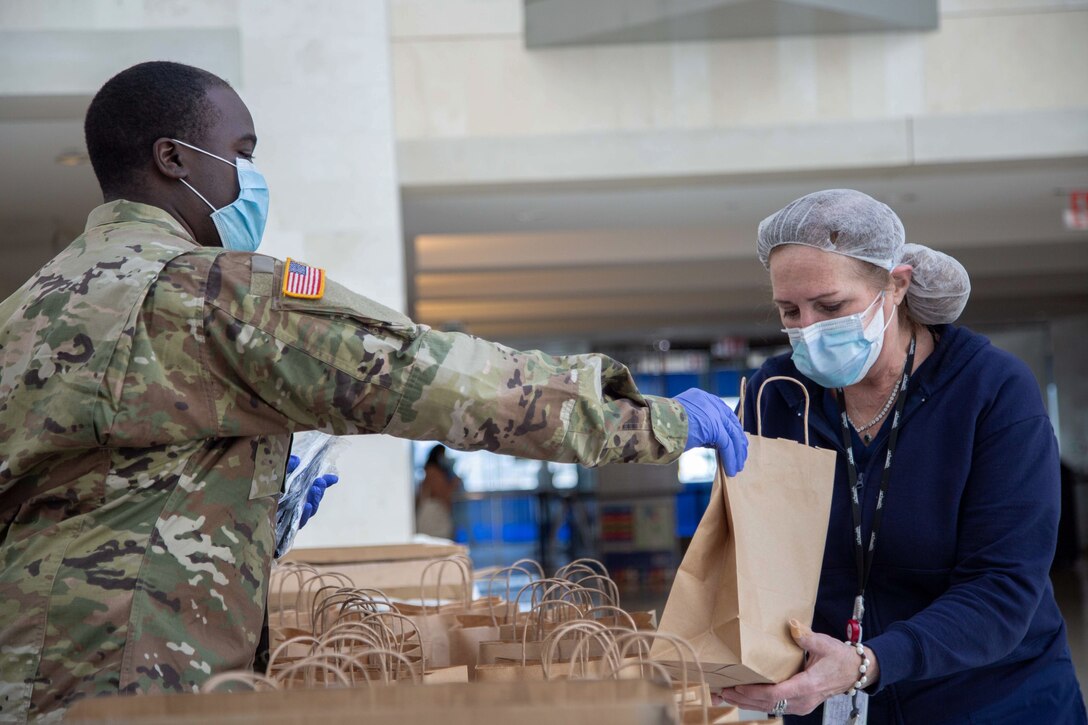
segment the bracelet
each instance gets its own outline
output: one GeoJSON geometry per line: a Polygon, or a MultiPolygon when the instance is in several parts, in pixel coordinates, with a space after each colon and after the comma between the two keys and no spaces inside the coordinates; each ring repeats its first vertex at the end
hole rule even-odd
{"type": "Polygon", "coordinates": [[[856,653],[861,657],[861,663],[859,666],[859,678],[846,693],[850,696],[854,696],[858,690],[863,689],[868,683],[869,679],[867,673],[871,664],[871,660],[866,655],[865,650],[862,644],[845,641],[846,645],[855,649],[856,653]]]}

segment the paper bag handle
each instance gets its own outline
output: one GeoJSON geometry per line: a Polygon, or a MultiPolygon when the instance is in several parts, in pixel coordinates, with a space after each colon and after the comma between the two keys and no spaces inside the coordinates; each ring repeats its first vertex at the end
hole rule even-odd
{"type": "Polygon", "coordinates": [[[200,693],[210,693],[215,691],[224,684],[239,684],[244,685],[253,691],[264,691],[279,690],[278,685],[270,678],[251,671],[228,671],[213,676],[203,683],[200,689],[200,693]]]}
{"type": "Polygon", "coordinates": [[[574,645],[569,658],[563,658],[560,651],[559,661],[566,661],[571,665],[567,673],[567,679],[598,679],[590,675],[589,664],[592,659],[590,645],[596,642],[601,644],[602,658],[616,668],[620,664],[617,652],[614,631],[592,620],[574,620],[557,626],[544,642],[541,661],[545,681],[552,679],[551,666],[555,661],[554,655],[559,642],[570,635],[574,634],[574,645]],[[581,664],[581,678],[576,677],[575,664],[581,664]]]}
{"type": "Polygon", "coordinates": [[[553,586],[559,584],[569,588],[570,584],[564,580],[551,578],[531,580],[519,590],[512,602],[515,605],[513,609],[513,623],[516,627],[520,604],[523,594],[528,591],[531,595],[530,602],[530,609],[535,608],[538,603],[538,594],[542,589],[541,600],[543,600],[545,595],[550,592],[553,586]]]}
{"type": "Polygon", "coordinates": [[[348,645],[347,649],[351,649],[349,645],[361,643],[368,647],[383,647],[386,643],[373,627],[365,626],[344,626],[359,624],[356,622],[346,622],[338,625],[320,639],[322,648],[329,649],[336,652],[342,652],[340,645],[348,645]]]}
{"type": "MultiPolygon", "coordinates": [[[[284,617],[285,613],[284,598],[284,587],[289,578],[294,577],[299,590],[303,590],[304,574],[310,573],[317,574],[317,570],[310,565],[302,563],[287,562],[274,564],[271,575],[276,581],[276,595],[274,600],[279,617],[279,626],[285,626],[284,617]]],[[[298,598],[296,594],[295,609],[296,628],[300,628],[298,605],[298,598]]]]}
{"type": "Polygon", "coordinates": [[[461,606],[466,609],[470,606],[472,586],[468,566],[465,562],[464,557],[452,556],[430,562],[424,568],[420,576],[421,609],[425,615],[427,609],[426,588],[426,576],[430,569],[437,566],[438,568],[437,580],[435,584],[435,611],[441,610],[441,591],[442,577],[446,567],[452,566],[460,573],[464,595],[461,606]]]}
{"type": "Polygon", "coordinates": [[[810,399],[809,393],[806,387],[797,379],[787,376],[773,376],[766,379],[761,385],[757,394],[756,406],[757,424],[757,435],[762,436],[762,426],[761,399],[764,389],[768,383],[775,381],[786,381],[794,383],[800,387],[803,392],[805,401],[804,416],[804,423],[805,445],[809,446],[809,421],[810,399]]]}
{"type": "MultiPolygon", "coordinates": [[[[671,645],[680,663],[681,685],[681,697],[677,703],[677,715],[682,719],[686,696],[693,681],[689,678],[689,667],[693,667],[698,676],[697,683],[705,683],[701,662],[690,642],[682,637],[659,631],[634,632],[617,636],[616,640],[621,662],[628,659],[631,646],[635,646],[641,672],[641,666],[661,667],[650,655],[654,642],[663,641],[671,645]]],[[[702,713],[702,725],[708,725],[708,703],[705,699],[704,692],[700,690],[699,703],[702,713]]],[[[662,667],[661,671],[665,674],[670,684],[675,682],[668,671],[662,667]]],[[[613,677],[618,678],[618,670],[613,673],[613,677]]]]}
{"type": "MultiPolygon", "coordinates": [[[[546,624],[545,615],[545,610],[549,608],[556,608],[560,605],[573,609],[575,614],[571,619],[565,621],[573,621],[581,616],[582,612],[577,606],[570,602],[563,600],[548,600],[540,603],[534,610],[537,621],[537,631],[538,641],[542,641],[544,638],[543,632],[546,624]]],[[[526,667],[527,661],[528,633],[532,623],[532,619],[527,619],[522,630],[522,658],[521,665],[526,667]]]]}
{"type": "Polygon", "coordinates": [[[418,643],[422,647],[422,639],[417,625],[411,618],[405,615],[393,612],[373,612],[364,615],[357,620],[360,624],[367,625],[383,639],[387,647],[398,641],[406,645],[411,642],[413,633],[418,643]]]}
{"type": "Polygon", "coordinates": [[[509,567],[519,567],[532,568],[537,572],[537,577],[541,579],[545,578],[545,573],[540,563],[532,559],[526,558],[522,558],[514,562],[509,567]]]}
{"type": "Polygon", "coordinates": [[[747,380],[747,376],[742,376],[740,382],[738,409],[738,419],[743,430],[744,422],[744,415],[746,398],[747,380]]]}
{"type": "Polygon", "coordinates": [[[619,591],[618,586],[612,578],[597,574],[592,574],[577,580],[567,579],[577,588],[599,593],[602,606],[606,604],[619,607],[619,591]],[[593,583],[587,585],[586,582],[593,583]]]}
{"type": "Polygon", "coordinates": [[[551,679],[550,666],[557,661],[564,661],[560,646],[561,641],[571,635],[577,635],[571,659],[572,663],[574,659],[573,653],[586,640],[587,636],[608,631],[604,626],[590,620],[576,619],[558,624],[543,640],[541,652],[541,662],[545,681],[551,679]]]}
{"type": "Polygon", "coordinates": [[[601,574],[607,577],[609,573],[604,563],[596,559],[590,558],[578,558],[559,568],[555,574],[555,578],[567,578],[568,573],[577,567],[581,569],[588,569],[594,574],[601,574]],[[593,569],[599,569],[599,571],[593,571],[593,569]]]}
{"type": "Polygon", "coordinates": [[[333,621],[334,625],[351,608],[355,611],[388,612],[396,611],[395,607],[387,599],[378,599],[370,595],[371,591],[376,592],[385,598],[385,595],[377,590],[369,590],[342,588],[336,588],[327,596],[321,597],[321,593],[333,587],[323,587],[314,598],[315,606],[311,616],[310,630],[315,634],[322,635],[326,632],[326,620],[331,609],[338,608],[333,621]]]}
{"type": "Polygon", "coordinates": [[[316,685],[316,672],[321,671],[325,677],[334,676],[341,686],[350,687],[352,683],[342,668],[332,662],[343,657],[326,655],[315,655],[297,661],[289,665],[275,675],[273,679],[281,689],[290,689],[293,684],[301,684],[307,688],[313,689],[316,685]],[[296,674],[301,674],[304,678],[301,683],[296,683],[296,674]]]}
{"type": "Polygon", "coordinates": [[[505,597],[503,603],[504,608],[508,614],[504,616],[504,620],[509,614],[511,588],[511,576],[515,571],[525,574],[531,583],[533,581],[531,572],[527,569],[519,566],[517,563],[511,566],[497,569],[487,576],[487,590],[486,594],[488,605],[488,612],[491,618],[492,626],[498,627],[498,619],[495,612],[495,598],[493,594],[494,579],[501,575],[505,575],[505,597]]]}
{"type": "MultiPolygon", "coordinates": [[[[396,640],[397,635],[389,625],[379,622],[372,624],[360,619],[341,621],[334,625],[320,637],[320,644],[324,645],[339,637],[344,636],[364,638],[378,638],[374,640],[381,646],[385,646],[391,637],[396,640]],[[389,637],[382,637],[383,633],[389,635],[389,637]]],[[[418,630],[413,624],[413,629],[406,635],[401,637],[402,647],[411,647],[421,645],[418,630]],[[416,645],[411,644],[412,632],[416,635],[416,645]]],[[[365,615],[369,618],[373,615],[365,615]]],[[[402,630],[402,635],[406,630],[402,630]]]]}
{"type": "MultiPolygon", "coordinates": [[[[416,664],[402,653],[390,648],[374,648],[359,653],[353,657],[354,663],[364,669],[370,662],[370,658],[375,658],[381,675],[381,683],[387,685],[397,680],[402,664],[410,676],[412,683],[417,685],[421,683],[421,673],[416,671],[416,664]],[[395,660],[397,667],[393,669],[395,660]]],[[[369,675],[364,675],[368,683],[370,682],[369,675]]]]}
{"type": "Polygon", "coordinates": [[[321,648],[321,642],[315,637],[308,635],[302,635],[289,638],[280,643],[271,653],[269,657],[265,674],[271,676],[281,655],[286,652],[294,645],[304,645],[309,648],[308,656],[316,653],[321,648]]]}
{"type": "Polygon", "coordinates": [[[614,618],[617,622],[622,618],[626,619],[626,623],[628,624],[631,631],[638,631],[637,625],[630,613],[617,606],[603,605],[591,608],[585,616],[593,621],[598,621],[593,615],[597,613],[607,613],[614,618]]]}

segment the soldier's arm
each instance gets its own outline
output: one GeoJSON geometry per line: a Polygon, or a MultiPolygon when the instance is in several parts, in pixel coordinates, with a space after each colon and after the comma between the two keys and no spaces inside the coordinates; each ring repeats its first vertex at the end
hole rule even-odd
{"type": "Polygon", "coordinates": [[[622,461],[668,462],[681,455],[687,436],[687,419],[681,407],[672,400],[640,395],[626,367],[601,355],[554,357],[538,352],[522,352],[462,334],[434,331],[328,280],[320,299],[299,299],[284,293],[283,264],[267,257],[222,252],[209,269],[205,308],[205,369],[218,391],[213,398],[223,435],[249,435],[272,420],[292,429],[315,428],[339,434],[384,433],[404,438],[440,441],[460,450],[485,450],[534,458],[577,462],[590,466],[622,461]]]}
{"type": "Polygon", "coordinates": [[[678,404],[668,399],[640,395],[626,367],[602,355],[552,357],[538,351],[522,352],[463,334],[420,329],[413,341],[414,366],[405,381],[402,397],[384,432],[400,437],[442,441],[461,450],[483,449],[533,458],[577,462],[590,466],[623,461],[661,462],[674,460],[683,450],[687,435],[687,420],[678,404]]]}

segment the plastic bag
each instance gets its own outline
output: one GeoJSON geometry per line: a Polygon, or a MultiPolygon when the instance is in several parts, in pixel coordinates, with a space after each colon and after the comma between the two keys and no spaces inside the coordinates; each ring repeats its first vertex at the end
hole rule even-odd
{"type": "Polygon", "coordinates": [[[338,441],[336,437],[316,431],[307,431],[293,434],[291,454],[299,457],[300,463],[294,471],[287,475],[283,493],[278,503],[276,518],[276,546],[275,557],[279,558],[289,551],[299,528],[305,502],[311,486],[315,479],[324,474],[337,473],[333,460],[338,441]]]}

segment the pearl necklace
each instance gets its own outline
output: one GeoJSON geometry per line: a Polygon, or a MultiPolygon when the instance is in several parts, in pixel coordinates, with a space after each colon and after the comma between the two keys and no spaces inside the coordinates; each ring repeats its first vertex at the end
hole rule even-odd
{"type": "Polygon", "coordinates": [[[847,413],[847,419],[857,432],[864,439],[865,444],[869,444],[873,437],[864,433],[872,428],[885,417],[895,402],[897,398],[902,385],[902,375],[895,385],[890,396],[878,414],[867,424],[859,427],[847,413]]]}

